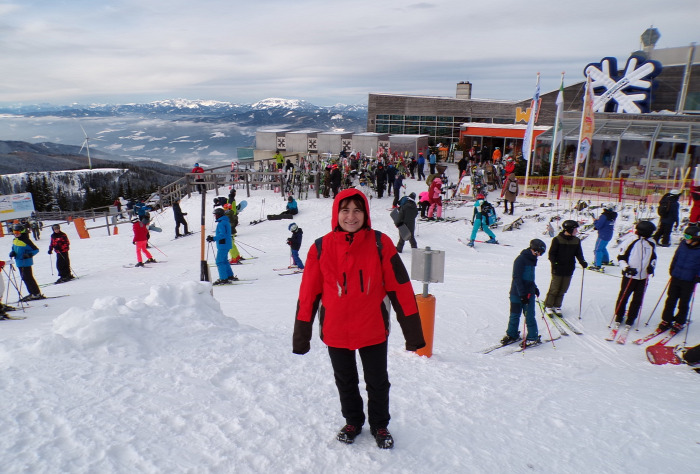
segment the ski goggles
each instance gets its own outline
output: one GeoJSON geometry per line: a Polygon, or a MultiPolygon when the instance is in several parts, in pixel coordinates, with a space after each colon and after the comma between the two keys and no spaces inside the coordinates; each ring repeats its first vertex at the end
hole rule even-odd
{"type": "Polygon", "coordinates": [[[695,237],[689,234],[685,233],[684,233],[683,236],[686,239],[692,239],[695,237]]]}

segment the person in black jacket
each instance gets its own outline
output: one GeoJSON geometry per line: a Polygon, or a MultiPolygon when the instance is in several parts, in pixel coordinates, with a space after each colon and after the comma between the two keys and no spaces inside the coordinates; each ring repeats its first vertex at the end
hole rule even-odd
{"type": "Polygon", "coordinates": [[[380,163],[377,167],[375,175],[375,180],[376,178],[375,185],[377,194],[377,198],[382,198],[383,196],[387,181],[387,175],[384,166],[380,163]]]}
{"type": "Polygon", "coordinates": [[[551,263],[552,275],[549,289],[544,302],[545,310],[549,315],[553,314],[562,315],[561,307],[563,298],[569,287],[575,268],[575,263],[576,259],[585,270],[588,265],[584,258],[580,239],[576,236],[578,224],[575,220],[567,220],[562,223],[562,229],[561,233],[553,238],[548,257],[551,263]]]}
{"type": "Polygon", "coordinates": [[[188,230],[188,225],[184,217],[188,213],[184,213],[181,209],[180,204],[180,198],[176,198],[173,203],[172,207],[176,225],[175,230],[175,238],[190,234],[188,230]],[[180,225],[184,225],[184,234],[180,234],[180,225]]]}
{"type": "Polygon", "coordinates": [[[407,197],[402,205],[400,206],[397,221],[395,224],[398,229],[403,225],[410,231],[410,236],[406,240],[402,236],[400,231],[399,234],[399,239],[396,248],[397,252],[401,253],[405,242],[409,241],[411,248],[417,248],[417,243],[415,237],[415,223],[418,213],[418,209],[415,201],[416,197],[416,193],[410,193],[407,197]]]}
{"type": "Polygon", "coordinates": [[[288,230],[292,232],[292,236],[287,239],[287,243],[291,248],[291,253],[294,265],[301,270],[305,269],[302,261],[299,256],[299,252],[302,242],[303,235],[303,231],[297,224],[293,222],[288,226],[288,230]]]}
{"type": "Polygon", "coordinates": [[[663,200],[668,199],[668,205],[666,209],[662,211],[663,207],[660,202],[659,207],[659,215],[660,213],[659,225],[652,238],[659,247],[670,247],[670,235],[674,226],[677,228],[680,222],[679,215],[679,208],[680,210],[679,200],[681,192],[680,190],[672,190],[661,199],[663,200]]]}
{"type": "Polygon", "coordinates": [[[333,197],[337,196],[341,185],[342,178],[342,174],[337,164],[333,164],[330,175],[331,184],[331,188],[333,193],[333,197]]]}

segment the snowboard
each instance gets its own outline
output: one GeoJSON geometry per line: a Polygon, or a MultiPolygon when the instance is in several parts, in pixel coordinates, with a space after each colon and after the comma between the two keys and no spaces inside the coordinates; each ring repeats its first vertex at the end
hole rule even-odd
{"type": "Polygon", "coordinates": [[[674,365],[679,365],[683,363],[674,353],[674,346],[660,345],[651,345],[646,348],[646,354],[649,361],[653,364],[658,365],[662,365],[670,363],[674,365]]]}
{"type": "Polygon", "coordinates": [[[244,210],[247,206],[247,202],[248,201],[244,200],[237,204],[236,209],[237,207],[237,213],[239,213],[244,210]]]}

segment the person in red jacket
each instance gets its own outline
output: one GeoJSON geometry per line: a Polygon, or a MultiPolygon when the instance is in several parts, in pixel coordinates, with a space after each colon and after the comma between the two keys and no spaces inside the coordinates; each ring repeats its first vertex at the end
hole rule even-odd
{"type": "Polygon", "coordinates": [[[147,247],[149,237],[148,218],[144,218],[133,223],[133,227],[134,237],[133,242],[136,246],[136,254],[138,263],[134,266],[139,267],[143,267],[144,265],[142,254],[145,254],[147,258],[146,263],[156,263],[156,261],[148,250],[147,247]]]}
{"type": "MultiPolygon", "coordinates": [[[[191,173],[202,174],[204,173],[204,169],[198,164],[200,163],[195,163],[191,173]]],[[[206,185],[204,184],[197,184],[197,188],[200,193],[200,194],[204,194],[206,191],[206,185]]],[[[204,179],[203,177],[198,176],[196,177],[195,177],[194,181],[198,183],[203,183],[204,179]]]]}
{"type": "Polygon", "coordinates": [[[389,328],[389,308],[384,305],[385,297],[389,297],[405,339],[407,350],[414,351],[425,346],[417,305],[409,276],[389,236],[372,229],[367,199],[361,191],[353,188],[340,192],[333,202],[332,231],[316,241],[309,250],[299,294],[293,337],[293,353],[304,354],[309,351],[313,323],[317,309],[321,306],[319,335],[327,346],[340,398],[341,408],[346,424],[336,436],[339,441],[350,444],[361,431],[365,420],[356,362],[356,350],[361,358],[368,395],[368,419],[371,432],[378,446],[384,449],[393,447],[393,439],[387,428],[389,421],[389,382],[387,368],[387,352],[389,328]]]}
{"type": "Polygon", "coordinates": [[[62,232],[59,224],[52,225],[53,232],[47,254],[51,255],[55,250],[56,256],[56,267],[59,277],[59,279],[54,283],[59,284],[72,280],[74,277],[72,274],[69,255],[70,243],[67,235],[63,232],[62,232]]]}

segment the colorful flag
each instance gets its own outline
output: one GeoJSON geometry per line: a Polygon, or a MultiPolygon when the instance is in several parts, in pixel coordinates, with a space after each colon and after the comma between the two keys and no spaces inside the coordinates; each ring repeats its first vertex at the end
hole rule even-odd
{"type": "Polygon", "coordinates": [[[557,121],[555,124],[555,128],[552,145],[552,149],[556,149],[561,142],[563,138],[563,125],[561,117],[562,117],[563,107],[564,101],[563,94],[564,90],[563,83],[563,76],[562,81],[560,87],[559,92],[556,99],[556,113],[557,121]]]}
{"type": "Polygon", "coordinates": [[[595,126],[593,106],[594,98],[590,75],[588,75],[587,78],[582,115],[580,135],[580,141],[578,149],[577,164],[583,163],[589,155],[593,140],[593,135],[595,130],[595,126]]]}
{"type": "Polygon", "coordinates": [[[538,114],[538,110],[540,99],[540,76],[538,72],[535,91],[533,96],[530,114],[526,129],[524,136],[522,151],[524,159],[529,161],[530,159],[533,131],[535,121],[538,114]]]}

